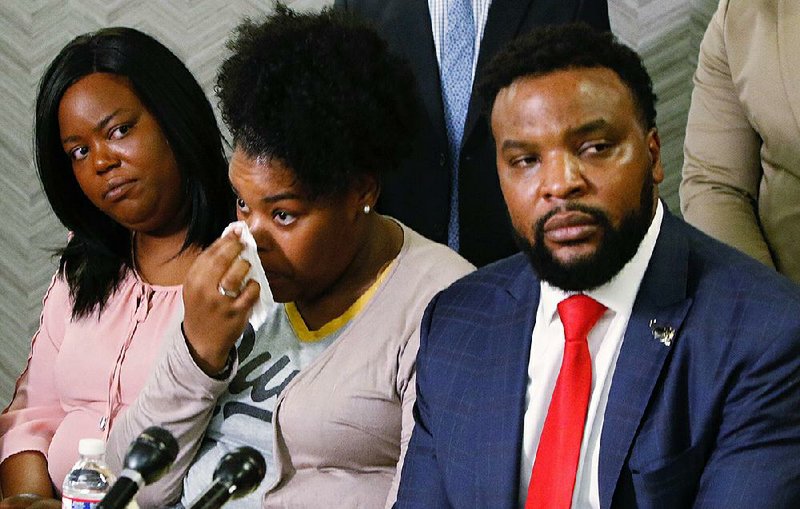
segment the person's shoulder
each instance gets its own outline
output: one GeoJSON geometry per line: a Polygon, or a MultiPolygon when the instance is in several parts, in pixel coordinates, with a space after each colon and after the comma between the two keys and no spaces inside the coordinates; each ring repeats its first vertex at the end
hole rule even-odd
{"type": "Polygon", "coordinates": [[[514,296],[518,293],[517,289],[533,285],[539,285],[524,254],[519,253],[480,268],[456,281],[442,293],[442,299],[447,300],[455,298],[463,302],[471,296],[481,302],[488,300],[504,300],[508,296],[514,296]]]}
{"type": "Polygon", "coordinates": [[[692,356],[701,371],[716,363],[718,367],[717,375],[721,380],[728,376],[732,380],[741,378],[744,372],[755,374],[784,368],[796,371],[800,365],[800,286],[769,267],[687,225],[690,250],[686,287],[687,298],[691,303],[687,316],[681,327],[681,339],[679,343],[685,351],[693,351],[692,356]]]}
{"type": "Polygon", "coordinates": [[[43,297],[44,300],[52,299],[67,300],[70,291],[68,282],[60,270],[56,270],[54,274],[51,277],[50,281],[43,297]]]}
{"type": "Polygon", "coordinates": [[[475,266],[447,246],[433,241],[423,236],[412,229],[397,221],[402,226],[404,237],[403,247],[399,256],[402,264],[409,266],[409,270],[419,273],[427,273],[432,276],[456,279],[475,270],[475,266]]]}
{"type": "Polygon", "coordinates": [[[72,314],[72,300],[68,283],[58,270],[52,277],[49,284],[42,297],[42,304],[40,318],[40,327],[45,326],[61,330],[71,320],[72,314]],[[59,324],[56,328],[54,324],[59,324]]]}
{"type": "Polygon", "coordinates": [[[428,324],[429,332],[438,331],[434,335],[447,330],[446,336],[471,337],[479,331],[493,330],[498,327],[505,327],[509,314],[515,310],[528,307],[539,283],[524,255],[517,254],[481,268],[463,277],[438,293],[428,306],[423,322],[428,324]]]}
{"type": "Polygon", "coordinates": [[[471,283],[478,284],[485,284],[502,286],[506,286],[525,273],[532,273],[531,267],[525,255],[520,252],[511,256],[498,260],[480,268],[475,273],[471,274],[471,283]]]}
{"type": "Polygon", "coordinates": [[[800,286],[777,272],[738,250],[719,241],[683,221],[679,221],[679,227],[689,240],[690,252],[688,282],[690,292],[694,294],[708,292],[716,294],[720,300],[733,299],[766,303],[771,302],[783,304],[788,303],[800,310],[800,286]]]}
{"type": "Polygon", "coordinates": [[[474,266],[460,255],[447,246],[428,239],[401,223],[405,234],[404,246],[399,257],[401,269],[407,278],[409,272],[424,278],[433,280],[450,279],[446,292],[458,293],[475,291],[481,293],[490,288],[501,291],[513,285],[521,275],[533,274],[525,257],[519,254],[500,260],[476,270],[474,266]]]}

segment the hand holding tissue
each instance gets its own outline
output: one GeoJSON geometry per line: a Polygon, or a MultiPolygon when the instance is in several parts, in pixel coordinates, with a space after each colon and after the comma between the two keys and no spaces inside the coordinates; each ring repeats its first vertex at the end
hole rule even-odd
{"type": "Polygon", "coordinates": [[[236,229],[240,231],[239,238],[244,247],[238,257],[250,263],[250,269],[242,283],[243,287],[249,280],[253,280],[259,284],[260,288],[259,299],[253,307],[249,318],[249,322],[256,331],[262,325],[266,319],[268,311],[275,303],[267,281],[265,273],[258,256],[256,243],[245,221],[237,221],[228,225],[223,232],[222,237],[224,237],[227,233],[236,229]]]}
{"type": "Polygon", "coordinates": [[[245,222],[239,221],[230,224],[219,238],[200,254],[191,267],[183,287],[184,314],[183,331],[193,358],[199,367],[208,374],[219,374],[227,363],[230,351],[245,329],[248,322],[257,330],[265,321],[269,311],[275,303],[259,258],[256,243],[245,222]]]}

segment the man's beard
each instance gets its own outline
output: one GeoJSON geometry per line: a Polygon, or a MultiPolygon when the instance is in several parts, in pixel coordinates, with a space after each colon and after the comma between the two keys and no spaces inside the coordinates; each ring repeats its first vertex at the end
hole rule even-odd
{"type": "Polygon", "coordinates": [[[611,280],[635,254],[650,225],[652,212],[654,185],[651,176],[644,183],[641,194],[639,209],[632,212],[623,218],[619,227],[614,228],[605,212],[599,209],[575,203],[568,203],[562,207],[551,211],[537,221],[534,227],[534,246],[515,230],[514,235],[520,248],[528,257],[533,267],[541,279],[556,287],[566,291],[583,291],[595,288],[611,280]],[[544,236],[544,225],[553,215],[564,211],[578,211],[593,216],[603,234],[597,250],[593,253],[565,263],[557,260],[545,245],[544,236]]]}

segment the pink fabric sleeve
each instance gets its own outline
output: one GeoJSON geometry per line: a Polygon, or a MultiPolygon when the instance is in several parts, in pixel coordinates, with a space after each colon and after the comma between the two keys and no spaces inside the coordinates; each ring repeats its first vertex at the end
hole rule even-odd
{"type": "Polygon", "coordinates": [[[59,394],[54,382],[54,367],[64,333],[66,320],[69,320],[71,310],[68,286],[57,274],[52,280],[44,298],[39,328],[33,337],[26,368],[17,381],[14,396],[10,404],[0,416],[0,463],[14,454],[25,451],[37,451],[47,456],[51,440],[65,413],[60,403],[59,394]]]}

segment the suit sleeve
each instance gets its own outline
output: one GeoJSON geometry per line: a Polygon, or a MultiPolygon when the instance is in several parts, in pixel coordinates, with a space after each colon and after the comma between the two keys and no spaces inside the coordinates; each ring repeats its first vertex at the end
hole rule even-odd
{"type": "Polygon", "coordinates": [[[179,455],[169,471],[158,481],[140,490],[136,498],[138,504],[143,508],[160,508],[178,500],[182,492],[183,480],[201,443],[218,397],[227,387],[236,370],[236,364],[227,379],[221,380],[208,377],[195,363],[188,349],[182,332],[179,328],[171,332],[153,371],[135,402],[116,422],[110,433],[107,449],[107,460],[113,471],[121,471],[124,457],[129,444],[148,426],[158,425],[171,432],[179,443],[179,455]]]}
{"type": "Polygon", "coordinates": [[[759,356],[747,360],[725,401],[715,447],[701,476],[695,508],[702,509],[716,508],[737,509],[760,507],[775,509],[796,508],[800,495],[800,328],[795,318],[798,304],[795,298],[783,304],[783,314],[772,314],[767,320],[776,328],[784,328],[783,332],[770,339],[768,348],[759,356]],[[788,323],[796,324],[791,328],[784,327],[788,323]]]}
{"type": "Polygon", "coordinates": [[[432,509],[449,507],[436,452],[435,419],[427,403],[426,396],[429,390],[430,377],[428,361],[428,346],[430,339],[431,323],[434,317],[437,297],[430,302],[423,316],[420,337],[420,344],[417,361],[416,400],[413,413],[415,424],[405,457],[400,482],[396,508],[419,508],[432,509]]]}
{"type": "Polygon", "coordinates": [[[770,267],[774,265],[757,217],[757,200],[762,173],[760,157],[761,140],[749,121],[735,89],[725,47],[724,23],[727,10],[727,1],[723,0],[712,19],[701,44],[684,144],[684,163],[680,188],[681,211],[688,222],[708,234],[742,251],[770,267]]]}

